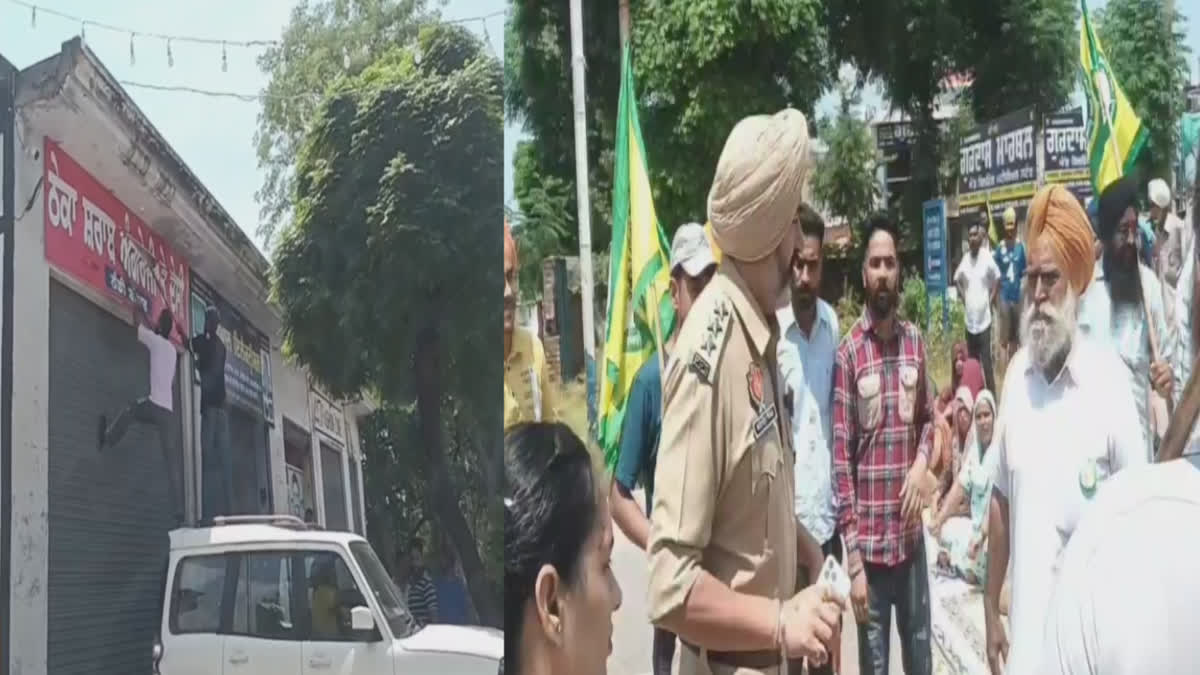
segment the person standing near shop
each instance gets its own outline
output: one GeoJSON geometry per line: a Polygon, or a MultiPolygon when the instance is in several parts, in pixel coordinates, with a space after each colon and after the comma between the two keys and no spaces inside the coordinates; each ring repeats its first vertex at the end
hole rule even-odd
{"type": "Polygon", "coordinates": [[[1016,211],[1010,206],[1003,214],[1004,238],[994,253],[995,263],[1000,272],[999,315],[999,326],[1002,333],[1001,344],[1004,350],[1004,358],[1005,362],[1011,359],[1019,347],[1019,334],[1021,291],[1026,265],[1025,247],[1017,238],[1016,211]]]}
{"type": "Polygon", "coordinates": [[[720,155],[708,201],[708,215],[723,259],[714,278],[698,299],[679,331],[674,354],[665,365],[662,424],[651,518],[648,611],[652,623],[680,636],[677,674],[684,675],[773,675],[786,671],[785,658],[807,658],[814,664],[823,663],[842,607],[831,589],[817,585],[795,594],[797,524],[792,515],[794,457],[775,353],[780,331],[773,311],[787,284],[797,231],[793,223],[811,164],[807,121],[802,113],[789,108],[777,114],[746,117],[733,128],[720,155]]]}
{"type": "Polygon", "coordinates": [[[101,452],[118,444],[124,437],[132,421],[152,427],[157,434],[167,473],[168,498],[176,526],[184,524],[182,453],[172,440],[171,425],[173,414],[173,386],[178,364],[178,353],[170,338],[176,328],[171,310],[165,307],[159,315],[156,331],[145,327],[148,320],[141,306],[135,302],[133,315],[137,338],[149,351],[149,395],[136,400],[121,411],[110,426],[104,413],[99,418],[99,448],[101,452]]]}
{"type": "Polygon", "coordinates": [[[201,382],[201,438],[205,518],[233,514],[232,460],[229,436],[228,412],[226,406],[226,383],[225,379],[226,347],[218,334],[220,317],[215,305],[206,307],[204,330],[189,341],[201,382]]]}
{"type": "Polygon", "coordinates": [[[995,391],[991,340],[992,316],[991,308],[998,292],[1001,273],[993,257],[981,248],[986,235],[983,223],[977,220],[968,231],[968,251],[955,271],[954,282],[964,303],[967,345],[970,356],[978,360],[983,368],[987,390],[995,391]]]}

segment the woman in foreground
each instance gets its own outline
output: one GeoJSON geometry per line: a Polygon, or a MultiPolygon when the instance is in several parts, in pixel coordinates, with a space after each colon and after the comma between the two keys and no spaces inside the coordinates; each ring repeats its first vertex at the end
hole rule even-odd
{"type": "Polygon", "coordinates": [[[505,470],[509,497],[505,499],[505,657],[504,671],[511,675],[549,675],[554,674],[603,675],[611,648],[612,616],[621,603],[621,592],[610,565],[614,541],[606,481],[598,480],[592,459],[581,440],[564,424],[533,423],[516,425],[505,434],[505,470]]]}

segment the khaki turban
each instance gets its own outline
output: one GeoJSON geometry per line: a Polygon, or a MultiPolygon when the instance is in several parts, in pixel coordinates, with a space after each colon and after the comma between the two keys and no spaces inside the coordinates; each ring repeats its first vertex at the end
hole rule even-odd
{"type": "Polygon", "coordinates": [[[744,118],[732,130],[721,153],[708,199],[708,212],[716,245],[725,255],[747,262],[759,261],[772,253],[782,241],[802,199],[810,167],[808,130],[805,115],[789,107],[773,116],[760,115],[744,118]]]}
{"type": "Polygon", "coordinates": [[[1071,288],[1077,293],[1083,294],[1093,277],[1095,260],[1093,231],[1086,213],[1075,196],[1061,185],[1045,186],[1034,196],[1027,213],[1028,241],[1032,244],[1044,235],[1057,254],[1071,288]]]}
{"type": "Polygon", "coordinates": [[[505,217],[504,224],[504,254],[506,259],[511,256],[515,267],[517,258],[517,251],[515,241],[512,235],[510,225],[505,217]]]}

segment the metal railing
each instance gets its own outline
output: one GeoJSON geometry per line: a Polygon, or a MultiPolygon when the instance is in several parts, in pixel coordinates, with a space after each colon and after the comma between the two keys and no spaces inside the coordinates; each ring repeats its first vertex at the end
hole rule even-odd
{"type": "Polygon", "coordinates": [[[310,529],[310,526],[301,519],[291,514],[264,514],[256,515],[215,516],[212,520],[212,526],[251,524],[261,524],[303,530],[310,529]]]}

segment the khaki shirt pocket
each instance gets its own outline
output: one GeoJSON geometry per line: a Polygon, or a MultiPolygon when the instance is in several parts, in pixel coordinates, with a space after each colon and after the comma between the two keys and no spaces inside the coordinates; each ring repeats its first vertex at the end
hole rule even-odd
{"type": "Polygon", "coordinates": [[[900,387],[898,405],[898,413],[901,421],[907,424],[913,422],[916,403],[919,377],[918,368],[906,365],[901,367],[899,371],[900,379],[900,387]]]}
{"type": "Polygon", "coordinates": [[[859,377],[856,384],[857,388],[857,397],[856,406],[859,425],[863,431],[873,431],[880,425],[882,414],[881,377],[879,373],[873,373],[859,377]]]}

